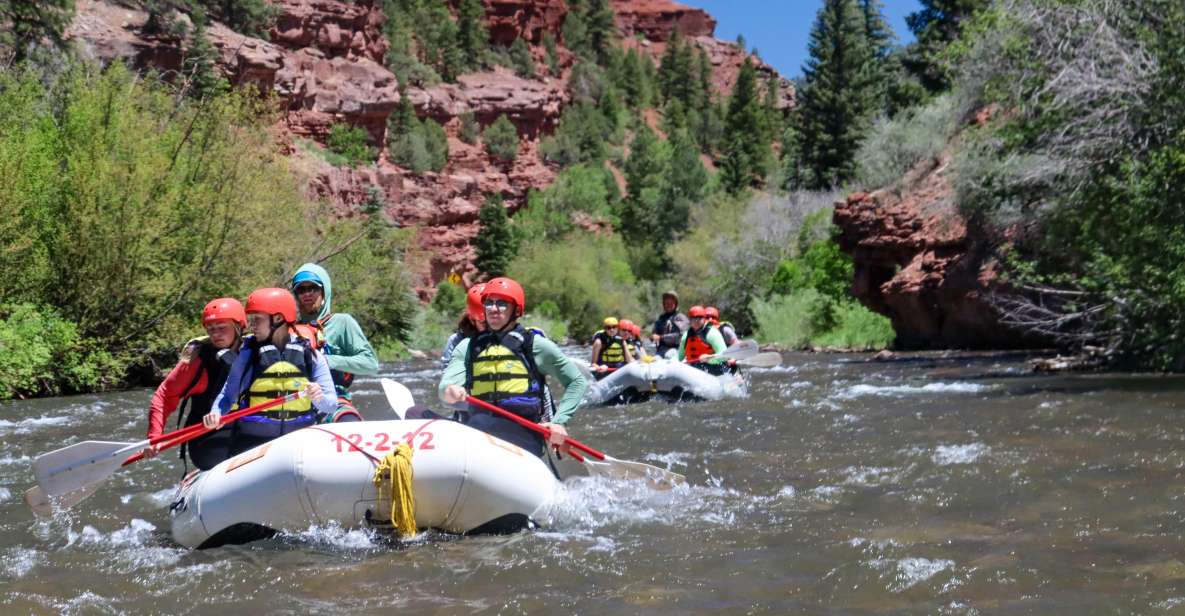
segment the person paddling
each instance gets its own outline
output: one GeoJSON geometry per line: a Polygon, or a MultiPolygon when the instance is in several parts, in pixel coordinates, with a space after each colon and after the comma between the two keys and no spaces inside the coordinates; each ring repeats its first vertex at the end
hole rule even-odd
{"type": "Polygon", "coordinates": [[[328,271],[313,263],[306,263],[297,270],[291,281],[291,287],[299,308],[299,322],[311,324],[319,333],[320,350],[324,352],[334,384],[339,406],[336,412],[324,418],[326,422],[359,421],[363,418],[353,404],[349,389],[356,376],[374,376],[378,374],[379,366],[377,356],[363,331],[353,316],[347,313],[336,313],[332,311],[332,286],[328,271]]]}
{"type": "Polygon", "coordinates": [[[705,307],[706,314],[709,322],[720,332],[726,347],[731,347],[739,342],[739,338],[733,325],[728,321],[721,322],[720,314],[717,308],[713,306],[705,307]]]}
{"type": "MultiPolygon", "coordinates": [[[[564,425],[571,419],[589,384],[580,371],[553,342],[521,326],[517,321],[524,313],[525,299],[522,287],[512,279],[501,277],[488,281],[481,295],[487,330],[458,344],[438,386],[441,401],[451,405],[462,401],[469,395],[551,429],[550,446],[561,446],[567,433],[564,425]],[[547,376],[557,379],[564,388],[564,395],[558,402],[553,416],[548,417],[544,400],[547,376]]],[[[516,445],[542,458],[545,452],[543,438],[534,432],[474,405],[470,407],[469,425],[516,445]]]]}
{"type": "Polygon", "coordinates": [[[466,313],[462,316],[454,333],[448,338],[440,360],[441,368],[447,367],[450,361],[456,346],[463,340],[472,337],[486,329],[484,309],[481,300],[481,294],[485,287],[485,283],[479,283],[471,286],[466,292],[466,313]]]}
{"type": "Polygon", "coordinates": [[[712,374],[722,374],[728,370],[729,364],[722,359],[715,356],[723,352],[726,348],[722,336],[708,321],[706,309],[702,306],[696,305],[689,310],[690,328],[683,335],[679,346],[678,359],[712,374]]]}
{"type": "Polygon", "coordinates": [[[619,320],[611,315],[603,320],[603,329],[595,332],[592,344],[592,354],[590,363],[594,371],[599,373],[598,378],[635,360],[621,335],[619,320]]]}
{"type": "MultiPolygon", "coordinates": [[[[222,388],[239,351],[246,322],[246,315],[240,302],[233,298],[218,298],[207,303],[202,312],[202,324],[208,335],[188,341],[181,353],[179,361],[154,392],[149,406],[147,438],[151,439],[162,435],[169,416],[180,407],[188,406],[188,413],[182,408],[178,417],[186,427],[198,423],[211,409],[215,398],[222,388]]],[[[207,470],[226,457],[228,442],[225,434],[209,433],[183,445],[180,450],[181,460],[191,459],[200,470],[207,470]]],[[[153,457],[160,452],[157,445],[145,449],[145,458],[153,457]]]]}
{"type": "Polygon", "coordinates": [[[247,321],[252,333],[244,338],[240,352],[212,409],[202,420],[206,428],[219,428],[222,416],[234,407],[245,408],[298,391],[304,391],[307,396],[241,419],[220,431],[229,431],[231,440],[228,455],[233,456],[287,433],[311,425],[335,414],[339,408],[326,356],[291,330],[297,319],[296,301],[288,290],[280,288],[263,288],[250,293],[246,305],[247,321]]]}
{"type": "Polygon", "coordinates": [[[656,355],[663,357],[667,355],[669,351],[679,348],[682,335],[689,329],[689,321],[687,316],[677,311],[679,298],[675,290],[670,290],[662,294],[663,313],[656,320],[652,328],[651,339],[656,344],[656,355]]]}

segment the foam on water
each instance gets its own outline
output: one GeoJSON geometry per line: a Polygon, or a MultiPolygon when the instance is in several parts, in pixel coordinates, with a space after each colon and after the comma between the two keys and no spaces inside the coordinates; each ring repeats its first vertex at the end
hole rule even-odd
{"type": "Polygon", "coordinates": [[[91,545],[117,547],[142,547],[149,543],[157,526],[138,518],[133,518],[127,526],[105,534],[91,525],[85,525],[81,531],[67,530],[67,546],[80,545],[91,545]]]}
{"type": "Polygon", "coordinates": [[[553,524],[556,530],[568,530],[573,527],[586,528],[600,528],[636,524],[727,524],[731,518],[730,509],[748,498],[735,491],[718,487],[682,485],[670,490],[660,491],[653,490],[643,482],[614,480],[601,477],[579,477],[567,481],[557,495],[552,508],[553,524]]]}
{"type": "Polygon", "coordinates": [[[16,421],[4,420],[0,420],[0,432],[11,431],[15,434],[27,434],[32,432],[39,428],[69,424],[78,419],[77,417],[69,416],[43,416],[35,418],[28,418],[16,421]]]}
{"type": "Polygon", "coordinates": [[[23,577],[31,571],[44,558],[41,553],[33,549],[18,546],[10,548],[6,550],[0,564],[3,568],[3,576],[13,578],[19,578],[23,577]]]}
{"type": "Polygon", "coordinates": [[[841,471],[845,476],[842,484],[866,487],[900,483],[906,470],[904,469],[889,467],[849,467],[841,471]]]}
{"type": "Polygon", "coordinates": [[[30,465],[33,459],[29,456],[25,455],[18,456],[6,455],[0,458],[0,466],[21,465],[30,465]]]}
{"type": "Polygon", "coordinates": [[[9,501],[11,497],[11,492],[8,488],[4,487],[0,487],[0,503],[9,501]]]}
{"type": "Polygon", "coordinates": [[[944,466],[962,464],[971,464],[990,452],[990,448],[982,443],[971,443],[962,445],[941,445],[936,448],[930,459],[937,465],[944,466]]]}
{"type": "Polygon", "coordinates": [[[963,382],[951,382],[949,383],[930,383],[922,386],[906,385],[898,385],[880,386],[865,384],[859,384],[848,387],[837,393],[836,397],[843,399],[850,399],[867,396],[890,396],[897,397],[910,395],[929,394],[976,393],[989,389],[987,385],[963,382]]]}
{"type": "MultiPolygon", "coordinates": [[[[374,550],[383,546],[378,536],[371,531],[358,528],[347,529],[336,523],[319,526],[312,526],[305,530],[298,533],[285,533],[282,537],[294,539],[303,544],[309,544],[335,551],[349,552],[374,550]]],[[[412,541],[424,538],[427,533],[420,533],[412,541]]]]}
{"type": "Polygon", "coordinates": [[[943,571],[951,569],[955,566],[955,561],[943,559],[931,559],[911,557],[900,559],[876,559],[868,563],[874,568],[893,576],[889,587],[892,592],[899,593],[932,578],[943,571]]]}

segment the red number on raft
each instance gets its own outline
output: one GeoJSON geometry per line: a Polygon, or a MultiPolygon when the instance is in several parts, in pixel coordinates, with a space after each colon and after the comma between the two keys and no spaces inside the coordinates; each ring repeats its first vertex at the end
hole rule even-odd
{"type": "Polygon", "coordinates": [[[420,450],[435,449],[435,446],[431,444],[434,437],[431,432],[410,432],[403,435],[402,439],[410,445],[420,450]],[[417,448],[412,441],[417,436],[425,437],[417,448]]]}
{"type": "Polygon", "coordinates": [[[355,433],[356,434],[351,434],[346,437],[350,444],[350,448],[349,451],[354,452],[361,451],[358,446],[362,441],[363,435],[355,433]]]}
{"type": "Polygon", "coordinates": [[[392,448],[387,446],[387,444],[389,441],[389,436],[385,433],[376,433],[375,436],[379,439],[375,446],[376,451],[388,451],[392,448]]]}

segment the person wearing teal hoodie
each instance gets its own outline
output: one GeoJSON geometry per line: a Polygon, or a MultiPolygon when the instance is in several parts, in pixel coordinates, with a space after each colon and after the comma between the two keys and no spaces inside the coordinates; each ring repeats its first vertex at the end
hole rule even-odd
{"type": "Polygon", "coordinates": [[[349,314],[331,312],[332,288],[330,277],[325,269],[313,263],[304,263],[292,277],[291,287],[299,309],[299,321],[313,326],[317,331],[321,350],[325,353],[339,400],[339,408],[330,421],[352,421],[361,420],[361,416],[354,407],[348,390],[355,376],[373,376],[378,374],[378,361],[375,352],[355,319],[349,314]]]}

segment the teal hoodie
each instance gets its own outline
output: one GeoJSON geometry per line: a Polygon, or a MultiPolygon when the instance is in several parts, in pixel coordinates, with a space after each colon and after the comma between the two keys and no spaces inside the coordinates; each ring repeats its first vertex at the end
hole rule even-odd
{"type": "Polygon", "coordinates": [[[378,374],[378,362],[376,354],[357,322],[349,313],[331,313],[332,287],[328,272],[320,266],[313,263],[306,263],[299,268],[293,278],[303,272],[309,272],[315,276],[314,282],[320,283],[323,289],[324,301],[321,311],[317,316],[300,314],[300,321],[306,323],[318,322],[322,324],[325,340],[324,351],[331,370],[363,376],[373,376],[378,374]],[[331,315],[327,323],[322,321],[331,315]]]}

